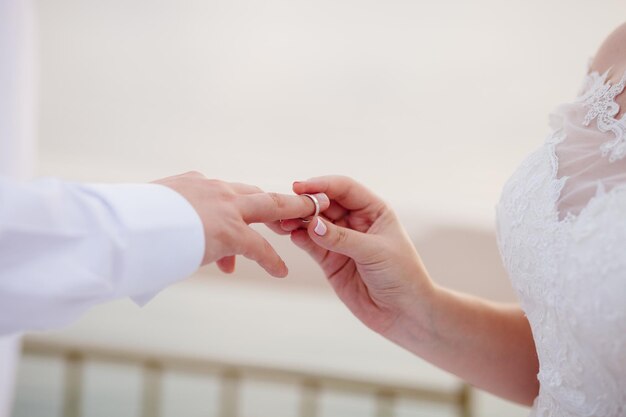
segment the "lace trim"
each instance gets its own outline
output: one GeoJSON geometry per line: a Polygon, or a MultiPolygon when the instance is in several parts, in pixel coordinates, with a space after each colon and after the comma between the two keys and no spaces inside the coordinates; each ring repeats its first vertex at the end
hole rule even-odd
{"type": "Polygon", "coordinates": [[[589,126],[592,121],[596,119],[598,128],[602,133],[611,132],[615,135],[614,139],[601,145],[600,150],[603,156],[609,155],[609,161],[612,162],[626,157],[626,131],[625,118],[615,119],[620,110],[620,106],[615,100],[617,96],[623,92],[626,86],[626,71],[620,81],[613,85],[607,80],[609,69],[605,73],[601,74],[595,71],[587,75],[585,86],[585,91],[578,99],[588,110],[583,122],[584,126],[589,126]]]}

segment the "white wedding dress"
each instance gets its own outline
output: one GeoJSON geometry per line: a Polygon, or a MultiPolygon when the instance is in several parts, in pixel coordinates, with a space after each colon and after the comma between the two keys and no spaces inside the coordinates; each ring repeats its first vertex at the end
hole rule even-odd
{"type": "Polygon", "coordinates": [[[580,95],[573,102],[561,105],[551,115],[552,132],[540,148],[530,154],[503,187],[501,198],[496,207],[497,240],[501,256],[531,326],[540,364],[539,374],[540,390],[531,415],[535,417],[626,417],[626,116],[617,117],[619,107],[615,99],[625,88],[626,76],[609,83],[609,75],[592,72],[587,75],[580,95]]]}

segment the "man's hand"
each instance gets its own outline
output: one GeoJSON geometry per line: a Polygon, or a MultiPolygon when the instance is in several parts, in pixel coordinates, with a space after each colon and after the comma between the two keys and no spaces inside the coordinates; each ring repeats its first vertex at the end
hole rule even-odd
{"type": "MultiPolygon", "coordinates": [[[[260,188],[246,184],[230,183],[205,178],[202,174],[194,172],[162,179],[154,182],[173,189],[189,201],[199,215],[204,226],[205,244],[205,254],[201,264],[205,265],[216,261],[222,271],[229,273],[234,270],[236,255],[242,255],[256,262],[274,277],[285,277],[288,271],[286,265],[270,244],[260,234],[248,226],[252,223],[265,223],[274,231],[285,233],[277,222],[283,219],[303,218],[313,214],[315,210],[313,202],[306,196],[294,196],[263,192],[260,188]]],[[[317,194],[321,210],[328,209],[329,201],[325,194],[317,194]]]]}

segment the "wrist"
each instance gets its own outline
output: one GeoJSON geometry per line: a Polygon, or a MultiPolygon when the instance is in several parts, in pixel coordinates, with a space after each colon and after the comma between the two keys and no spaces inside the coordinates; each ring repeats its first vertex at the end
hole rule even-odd
{"type": "Polygon", "coordinates": [[[436,334],[434,322],[443,289],[432,282],[428,281],[428,285],[424,285],[413,294],[410,295],[412,302],[408,302],[398,311],[397,316],[392,325],[385,331],[380,334],[395,343],[415,353],[419,350],[419,346],[431,344],[436,340],[436,334]]]}

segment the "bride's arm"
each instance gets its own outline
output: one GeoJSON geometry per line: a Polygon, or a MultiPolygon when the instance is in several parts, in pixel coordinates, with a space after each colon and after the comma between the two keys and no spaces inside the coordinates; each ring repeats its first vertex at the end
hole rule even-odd
{"type": "Polygon", "coordinates": [[[293,185],[297,194],[325,192],[331,198],[331,206],[324,212],[325,220],[315,219],[308,225],[308,230],[300,228],[302,224],[295,220],[283,221],[283,228],[292,231],[292,240],[311,255],[321,266],[337,294],[353,313],[370,328],[421,357],[483,389],[502,397],[524,404],[531,404],[538,393],[538,361],[528,322],[519,307],[489,302],[438,287],[431,279],[418,254],[393,212],[385,203],[363,186],[346,177],[322,177],[293,185]]]}
{"type": "Polygon", "coordinates": [[[499,396],[522,404],[531,405],[539,390],[537,375],[539,366],[534,342],[528,321],[518,306],[492,302],[435,286],[433,293],[429,298],[426,311],[422,312],[408,310],[395,328],[385,336],[426,360],[466,380],[475,386],[499,396]]]}

